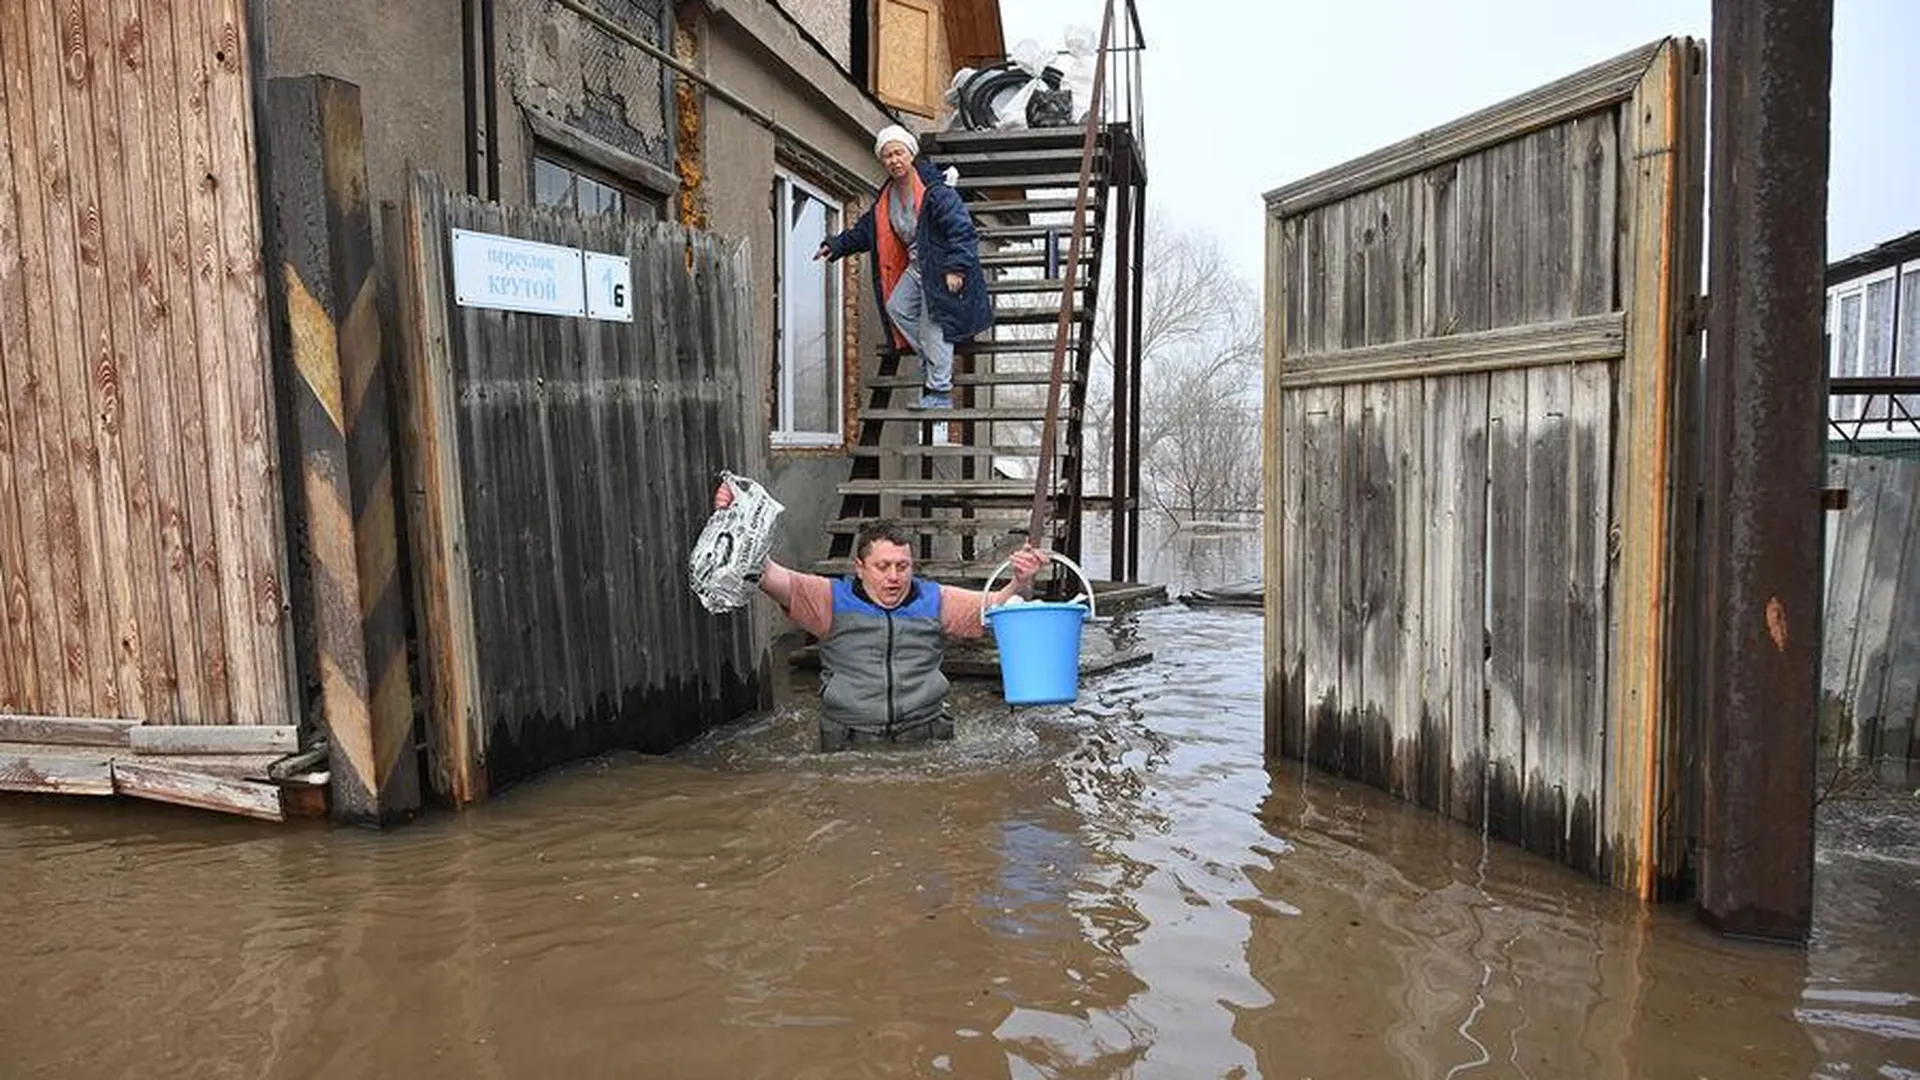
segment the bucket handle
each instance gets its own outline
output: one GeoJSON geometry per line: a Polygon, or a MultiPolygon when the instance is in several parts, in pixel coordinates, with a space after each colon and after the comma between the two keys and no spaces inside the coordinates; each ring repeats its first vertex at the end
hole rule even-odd
{"type": "MultiPolygon", "coordinates": [[[[1049,552],[1050,559],[1065,565],[1078,576],[1084,588],[1088,610],[1088,619],[1092,620],[1096,615],[1093,587],[1082,569],[1070,558],[1059,552],[1049,552]]],[[[999,575],[1011,566],[1011,557],[1001,563],[988,578],[986,584],[982,589],[982,600],[981,609],[983,621],[988,610],[994,582],[999,575]]]]}

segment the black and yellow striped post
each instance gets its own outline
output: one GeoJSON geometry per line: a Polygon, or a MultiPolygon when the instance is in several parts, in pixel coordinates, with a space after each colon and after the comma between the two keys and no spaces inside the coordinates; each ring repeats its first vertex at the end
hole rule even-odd
{"type": "Polygon", "coordinates": [[[290,535],[296,585],[296,639],[306,708],[329,735],[332,815],[339,820],[379,824],[416,811],[421,801],[405,634],[405,596],[400,574],[390,407],[379,311],[373,229],[367,186],[359,90],[352,84],[318,75],[272,80],[267,87],[265,147],[276,333],[283,441],[298,472],[288,483],[290,535]]]}

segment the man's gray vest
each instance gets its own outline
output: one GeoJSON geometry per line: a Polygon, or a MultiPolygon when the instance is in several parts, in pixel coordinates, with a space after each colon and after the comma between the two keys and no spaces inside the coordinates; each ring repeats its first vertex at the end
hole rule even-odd
{"type": "Polygon", "coordinates": [[[940,717],[950,684],[940,667],[945,656],[938,584],[914,579],[904,602],[890,612],[869,600],[853,577],[838,579],[833,584],[831,628],[818,647],[822,666],[822,719],[871,734],[888,735],[910,730],[940,717]]]}

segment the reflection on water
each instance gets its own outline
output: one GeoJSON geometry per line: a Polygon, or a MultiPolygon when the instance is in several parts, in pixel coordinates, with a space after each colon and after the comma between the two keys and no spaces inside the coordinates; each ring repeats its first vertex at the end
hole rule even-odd
{"type": "MultiPolygon", "coordinates": [[[[1365,790],[1261,762],[1260,615],[1170,606],[1131,618],[1156,661],[1090,680],[1073,708],[1009,711],[989,684],[963,684],[959,736],[952,745],[822,756],[807,751],[814,722],[804,695],[664,759],[616,754],[516,788],[470,814],[437,816],[385,836],[321,826],[278,827],[99,801],[1,800],[0,1074],[9,1077],[898,1077],[1920,1077],[1920,951],[1912,947],[1920,859],[1906,806],[1853,800],[1827,808],[1814,943],[1806,953],[1716,940],[1681,910],[1648,910],[1551,866],[1365,790]]],[[[1174,592],[1250,575],[1259,534],[1238,534],[1181,552],[1174,592]]]]}

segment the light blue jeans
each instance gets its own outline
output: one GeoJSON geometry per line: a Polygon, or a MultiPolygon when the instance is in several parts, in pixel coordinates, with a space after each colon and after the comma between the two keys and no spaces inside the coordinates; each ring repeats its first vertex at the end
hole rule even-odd
{"type": "MultiPolygon", "coordinates": [[[[908,341],[913,343],[915,352],[921,357],[923,383],[928,393],[951,394],[954,351],[953,345],[945,339],[943,329],[927,310],[919,273],[911,270],[901,276],[887,299],[886,312],[893,324],[908,341]]],[[[937,287],[945,287],[942,281],[937,287]]]]}

